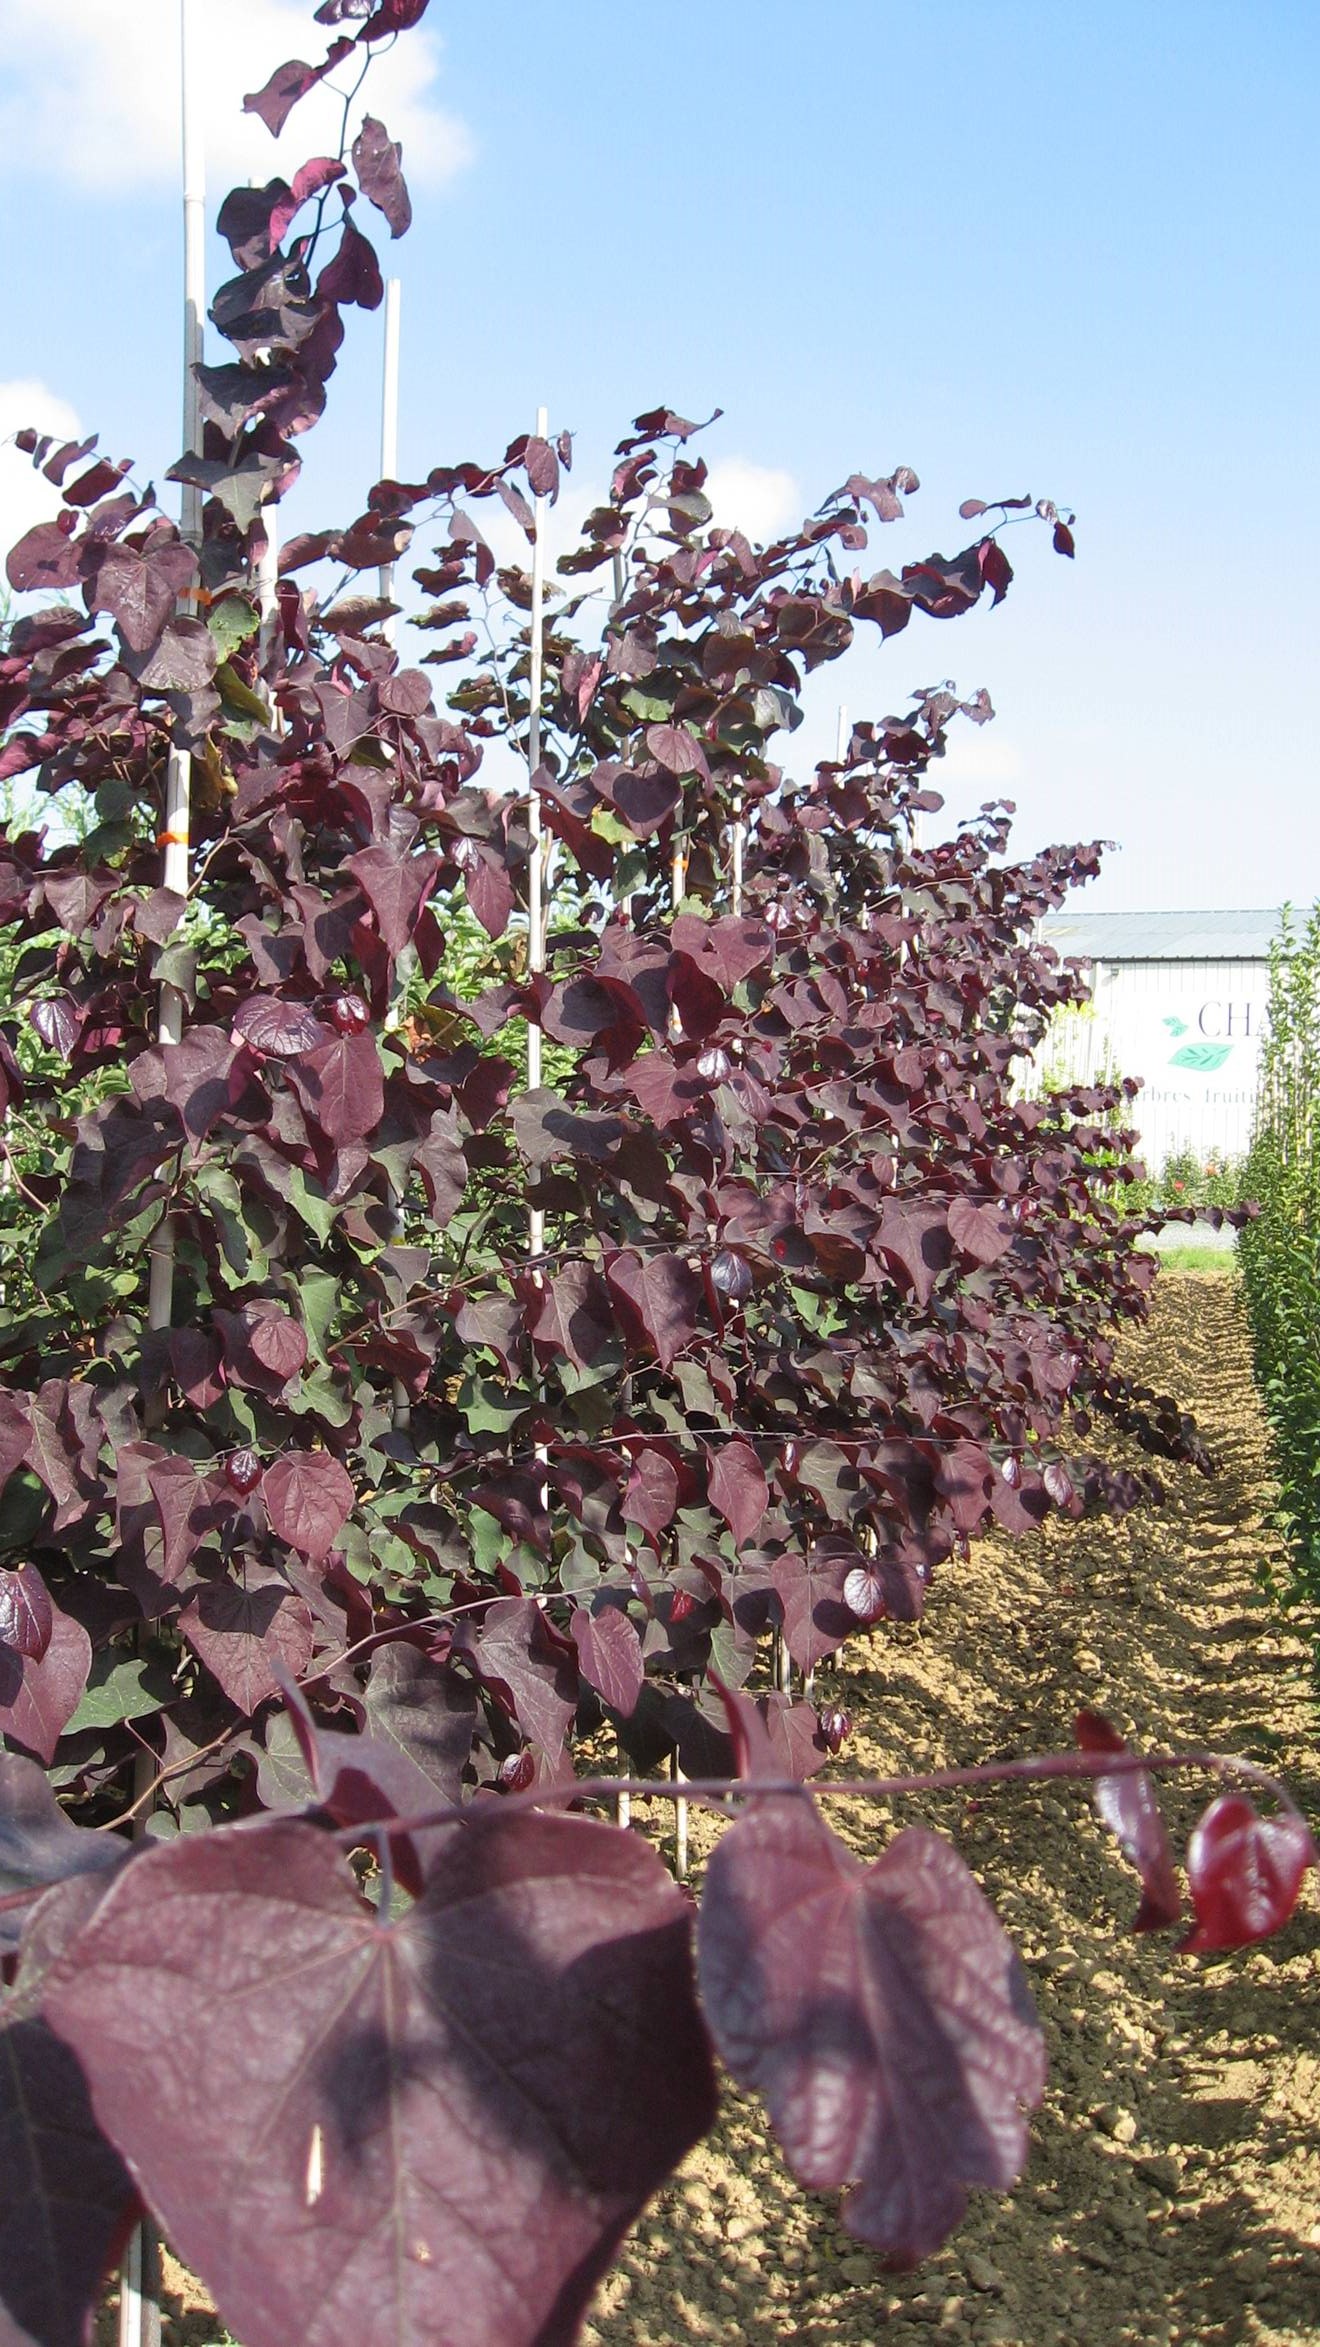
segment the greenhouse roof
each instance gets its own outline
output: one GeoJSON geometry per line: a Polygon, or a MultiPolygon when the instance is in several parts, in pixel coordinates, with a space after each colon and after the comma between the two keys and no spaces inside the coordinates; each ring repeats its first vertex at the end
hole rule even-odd
{"type": "Polygon", "coordinates": [[[1040,937],[1063,957],[1074,956],[1096,961],[1265,960],[1283,919],[1279,910],[1079,912],[1046,917],[1040,924],[1040,937]]]}

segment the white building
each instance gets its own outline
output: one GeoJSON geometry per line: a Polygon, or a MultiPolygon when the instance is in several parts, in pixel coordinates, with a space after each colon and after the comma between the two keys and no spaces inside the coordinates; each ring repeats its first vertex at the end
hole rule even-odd
{"type": "Polygon", "coordinates": [[[1080,958],[1093,1000],[1085,1011],[1061,1014],[1036,1059],[1036,1074],[1045,1081],[1097,1082],[1130,1075],[1143,1081],[1130,1118],[1141,1134],[1141,1153],[1150,1172],[1158,1173],[1168,1155],[1187,1148],[1204,1162],[1242,1154],[1248,1145],[1255,1102],[1258,1042],[1267,1018],[1270,943],[1281,923],[1276,911],[1152,912],[1088,912],[1080,910],[1044,919],[1039,934],[1062,958],[1080,958]]]}

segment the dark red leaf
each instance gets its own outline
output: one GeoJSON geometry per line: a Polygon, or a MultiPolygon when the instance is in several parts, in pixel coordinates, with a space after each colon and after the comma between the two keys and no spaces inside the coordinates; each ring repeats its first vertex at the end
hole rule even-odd
{"type": "Polygon", "coordinates": [[[275,1460],[264,1472],[263,1491],[271,1524],[278,1537],[316,1563],[326,1558],[353,1508],[355,1495],[351,1478],[340,1463],[326,1451],[292,1451],[275,1460]]]}
{"type": "Polygon", "coordinates": [[[244,96],[244,111],[258,114],[273,135],[278,136],[293,108],[301,97],[349,54],[354,43],[342,37],[335,41],[321,65],[312,67],[299,60],[291,60],[277,68],[260,91],[244,96]]]}
{"type": "Polygon", "coordinates": [[[0,1568],[0,1646],[6,1646],[22,1657],[38,1662],[49,1648],[54,1622],[52,1602],[44,1581],[36,1566],[26,1561],[15,1569],[0,1568]]]}
{"type": "Polygon", "coordinates": [[[282,1676],[298,1678],[311,1663],[314,1639],[312,1616],[305,1602],[273,1571],[248,1565],[241,1585],[229,1580],[209,1580],[197,1586],[179,1616],[179,1629],[232,1703],[247,1716],[280,1693],[282,1676]]]}
{"type": "MultiPolygon", "coordinates": [[[[321,272],[317,285],[318,298],[341,306],[356,305],[370,311],[378,308],[383,300],[384,286],[375,250],[346,214],[342,224],[339,247],[334,257],[321,272]]],[[[355,562],[352,554],[341,545],[341,554],[358,568],[369,567],[369,563],[355,562]]]]}
{"type": "Polygon", "coordinates": [[[408,1643],[394,1642],[379,1649],[373,1658],[366,1696],[366,1724],[374,1741],[396,1749],[421,1775],[453,1801],[459,1799],[463,1771],[469,1759],[478,1712],[476,1691],[470,1680],[447,1666],[434,1662],[408,1643]]]}
{"type": "MultiPolygon", "coordinates": [[[[1179,1920],[1181,1902],[1171,1847],[1151,1774],[1143,1771],[1098,1778],[1094,1788],[1095,1807],[1140,1877],[1143,1896],[1132,1928],[1138,1932],[1164,1928],[1179,1920]]],[[[1126,1754],[1130,1749],[1109,1722],[1096,1713],[1081,1710],[1076,1717],[1075,1732],[1079,1747],[1086,1751],[1126,1754]]]]}
{"type": "Polygon", "coordinates": [[[698,738],[682,726],[657,724],[648,727],[645,738],[648,751],[659,764],[678,779],[692,774],[708,780],[709,772],[703,748],[698,738]]]}
{"type": "Polygon", "coordinates": [[[662,1534],[672,1521],[678,1507],[680,1486],[677,1470],[665,1452],[643,1445],[633,1454],[631,1467],[621,1504],[624,1520],[656,1536],[662,1534]]]}
{"type": "Polygon", "coordinates": [[[414,216],[400,165],[404,159],[404,150],[396,146],[384,124],[373,115],[364,115],[364,122],[352,145],[352,167],[357,173],[357,183],[368,200],[389,219],[391,237],[401,237],[414,216]]]}
{"type": "Polygon", "coordinates": [[[959,1197],[952,1201],[948,1209],[947,1226],[955,1245],[978,1262],[989,1265],[997,1261],[1013,1243],[1014,1227],[1004,1210],[979,1206],[959,1197]]]}
{"type": "Polygon", "coordinates": [[[91,1642],[83,1626],[56,1607],[49,1642],[40,1660],[22,1658],[10,1651],[0,1650],[0,1734],[35,1755],[49,1768],[54,1762],[56,1747],[85,1690],[91,1666],[91,1642]]]}
{"type": "Polygon", "coordinates": [[[81,545],[73,540],[74,515],[66,512],[59,520],[35,525],[22,536],[6,556],[6,575],[10,586],[17,592],[57,591],[77,583],[80,577],[81,545]]]}
{"type": "Polygon", "coordinates": [[[374,1132],[384,1112],[384,1089],[382,1068],[374,1039],[369,1031],[340,1035],[292,1066],[292,1078],[314,1121],[331,1144],[337,1148],[374,1132]]]}
{"type": "MultiPolygon", "coordinates": [[[[0,2003],[0,2342],[15,2347],[85,2347],[105,2272],[123,2246],[137,2205],[135,2191],[122,2160],[97,2127],[84,2074],[77,2058],[50,2028],[42,2012],[43,1995],[52,1964],[101,1896],[102,1881],[86,1876],[47,1893],[33,1913],[15,1988],[0,2003]]],[[[109,1847],[108,1837],[85,1833],[80,1839],[109,1847]]]]}
{"type": "Polygon", "coordinates": [[[856,1628],[855,1612],[845,1595],[861,1554],[852,1542],[832,1536],[813,1544],[805,1555],[793,1548],[773,1560],[770,1577],[783,1609],[784,1639],[792,1658],[804,1672],[835,1651],[856,1628]]]}
{"type": "Polygon", "coordinates": [[[72,1056],[83,1023],[77,1007],[68,995],[56,994],[33,1003],[28,1014],[30,1023],[44,1044],[67,1062],[72,1056]]]}
{"type": "Polygon", "coordinates": [[[130,651],[141,656],[149,652],[174,614],[178,600],[197,579],[197,556],[180,540],[171,536],[153,548],[143,549],[120,543],[110,545],[97,564],[88,593],[94,608],[113,616],[130,651]]]}
{"type": "Polygon", "coordinates": [[[1317,1862],[1317,1850],[1304,1820],[1295,1810],[1262,1820],[1251,1801],[1243,1795],[1223,1795],[1211,1804],[1193,1830],[1188,1849],[1187,1870],[1195,1923],[1178,1947],[1185,1952],[1202,1952],[1250,1945],[1282,1927],[1292,1914],[1305,1872],[1317,1862]]]}
{"type": "Polygon", "coordinates": [[[306,1335],[299,1323],[286,1313],[276,1312],[256,1318],[251,1327],[248,1341],[251,1353],[272,1378],[283,1384],[299,1373],[307,1358],[308,1348],[306,1335]]]}
{"type": "Polygon", "coordinates": [[[699,1273],[680,1256],[667,1254],[640,1256],[625,1251],[612,1256],[605,1273],[610,1288],[630,1312],[665,1369],[669,1367],[677,1355],[696,1334],[698,1312],[705,1293],[699,1273]]]}
{"type": "Polygon", "coordinates": [[[535,495],[553,497],[557,494],[559,474],[558,461],[554,451],[546,440],[533,436],[528,439],[524,455],[524,462],[529,483],[535,495]]]}
{"type": "Polygon", "coordinates": [[[347,869],[356,877],[376,917],[379,933],[391,953],[397,955],[410,943],[424,901],[437,871],[439,859],[433,854],[403,856],[385,844],[376,844],[348,859],[347,869]]]}
{"type": "Polygon", "coordinates": [[[472,1648],[472,1658],[486,1684],[504,1692],[512,1714],[524,1736],[552,1762],[559,1756],[577,1707],[577,1673],[573,1661],[554,1638],[540,1609],[530,1599],[508,1598],[491,1605],[472,1648]]]}
{"type": "Polygon", "coordinates": [[[968,2186],[1009,2187],[1020,2173],[1028,2147],[1023,2111],[1040,2100],[1046,2078],[1043,2043],[1018,1958],[973,1877],[951,1845],[923,1828],[901,1832],[876,1864],[864,1868],[802,1797],[760,1800],[724,1834],[709,1863],[699,1925],[699,1969],[703,2003],[720,2055],[736,2079],[763,2095],[791,2169],[811,2191],[853,2185],[843,2205],[848,2228],[899,2264],[911,2265],[934,2252],[963,2218],[968,2186]]]}
{"type": "Polygon", "coordinates": [[[708,1483],[710,1502],[729,1526],[737,1546],[743,1547],[752,1540],[761,1523],[769,1503],[769,1489],[759,1457],[750,1444],[739,1440],[719,1445],[714,1452],[708,1483]]]}
{"type": "Polygon", "coordinates": [[[892,1269],[896,1267],[920,1306],[928,1305],[937,1280],[952,1261],[947,1206],[925,1200],[887,1199],[881,1211],[876,1246],[892,1269]]]}
{"type": "Polygon", "coordinates": [[[214,675],[218,658],[216,642],[209,629],[199,620],[183,618],[169,620],[147,657],[134,670],[142,687],[158,692],[196,692],[206,686],[214,675]]]}
{"type": "Polygon", "coordinates": [[[251,2347],[343,2347],[343,2341],[438,2340],[460,2347],[566,2347],[625,2228],[714,2116],[714,2081],[691,1981],[688,1902],[640,1838],[584,1821],[494,1811],[452,1831],[420,1901],[389,1923],[366,1908],[343,1856],[313,1827],[283,1820],[154,1849],[123,1875],[57,1969],[45,1999],[51,2022],[86,2067],[98,2116],[124,2150],[174,2248],[214,2293],[223,2321],[251,2347]]]}
{"type": "Polygon", "coordinates": [[[923,1587],[914,1569],[899,1552],[886,1548],[858,1560],[846,1576],[841,1591],[843,1602],[860,1622],[869,1625],[883,1619],[912,1620],[919,1618],[923,1607],[923,1587]]]}
{"type": "Polygon", "coordinates": [[[579,1607],[571,1617],[570,1630],[577,1649],[581,1674],[609,1707],[627,1719],[635,1711],[645,1679],[641,1644],[637,1631],[625,1612],[614,1606],[603,1605],[594,1613],[579,1607]]]}
{"type": "MultiPolygon", "coordinates": [[[[70,1876],[111,1872],[129,1854],[123,1840],[74,1824],[59,1805],[45,1773],[35,1760],[12,1753],[0,1753],[0,1896],[50,1886],[70,1876]]],[[[7,1954],[17,1948],[28,1910],[0,1912],[0,1950],[7,1954]]],[[[2,2294],[4,2265],[0,2258],[0,2290],[2,2294]]]]}
{"type": "Polygon", "coordinates": [[[1075,541],[1072,530],[1067,524],[1060,520],[1055,524],[1052,535],[1053,548],[1058,554],[1071,558],[1075,557],[1075,541]]]}
{"type": "Polygon", "coordinates": [[[233,1018],[231,1032],[236,1042],[243,1042],[263,1054],[285,1058],[300,1058],[322,1046],[328,1039],[327,1028],[308,1001],[255,993],[242,1002],[233,1018]]]}

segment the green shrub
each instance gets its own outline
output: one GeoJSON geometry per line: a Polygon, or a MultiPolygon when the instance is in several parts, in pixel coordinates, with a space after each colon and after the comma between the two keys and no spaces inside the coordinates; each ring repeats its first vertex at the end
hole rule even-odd
{"type": "Polygon", "coordinates": [[[1269,1418],[1280,1490],[1279,1515],[1291,1556],[1292,1596],[1312,1601],[1320,1597],[1320,908],[1317,904],[1299,936],[1286,909],[1280,939],[1272,951],[1269,1031],[1262,1043],[1259,1093],[1253,1141],[1243,1177],[1244,1194],[1260,1201],[1260,1217],[1244,1230],[1239,1243],[1259,1386],[1269,1418]]]}

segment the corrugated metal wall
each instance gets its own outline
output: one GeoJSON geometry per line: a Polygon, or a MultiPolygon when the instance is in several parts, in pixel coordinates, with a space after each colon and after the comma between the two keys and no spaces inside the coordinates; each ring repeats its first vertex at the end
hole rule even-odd
{"type": "Polygon", "coordinates": [[[1242,1154],[1248,1145],[1255,1100],[1258,1046],[1268,1007],[1269,975],[1267,962],[1152,961],[1096,962],[1090,974],[1095,996],[1088,1011],[1060,1016],[1035,1060],[1033,1073],[1039,1080],[1089,1082],[1124,1076],[1141,1077],[1144,1086],[1132,1110],[1149,1170],[1157,1173],[1169,1153],[1188,1148],[1205,1163],[1242,1154]]]}

